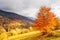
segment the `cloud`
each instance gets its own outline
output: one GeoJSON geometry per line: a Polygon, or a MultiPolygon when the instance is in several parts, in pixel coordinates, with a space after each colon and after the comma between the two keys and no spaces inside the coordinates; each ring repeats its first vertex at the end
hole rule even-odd
{"type": "Polygon", "coordinates": [[[53,0],[51,5],[52,11],[53,12],[55,13],[57,17],[60,17],[60,0],[53,0]]]}
{"type": "Polygon", "coordinates": [[[0,9],[3,10],[16,13],[20,15],[26,16],[29,17],[36,18],[37,13],[40,7],[45,5],[51,7],[57,6],[58,5],[59,7],[60,1],[58,0],[0,0],[0,9]]]}

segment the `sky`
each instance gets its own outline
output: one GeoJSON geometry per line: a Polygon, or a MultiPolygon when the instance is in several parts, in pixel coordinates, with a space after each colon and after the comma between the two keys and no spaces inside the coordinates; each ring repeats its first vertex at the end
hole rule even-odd
{"type": "Polygon", "coordinates": [[[0,10],[3,10],[9,12],[13,12],[17,14],[25,16],[31,18],[36,18],[36,16],[40,7],[43,6],[51,7],[52,8],[51,11],[55,13],[57,17],[60,17],[60,0],[0,0],[0,10]]]}

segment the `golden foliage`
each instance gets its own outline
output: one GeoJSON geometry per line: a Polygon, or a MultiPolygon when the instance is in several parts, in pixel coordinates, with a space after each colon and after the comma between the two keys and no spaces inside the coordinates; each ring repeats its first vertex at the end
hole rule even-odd
{"type": "Polygon", "coordinates": [[[32,32],[24,33],[24,34],[12,36],[7,39],[9,40],[38,40],[37,37],[41,35],[41,32],[39,31],[34,31],[32,32]]]}
{"type": "Polygon", "coordinates": [[[60,28],[60,18],[58,18],[58,25],[60,28]]]}
{"type": "Polygon", "coordinates": [[[6,32],[2,33],[0,36],[0,40],[7,40],[7,36],[6,32]]]}

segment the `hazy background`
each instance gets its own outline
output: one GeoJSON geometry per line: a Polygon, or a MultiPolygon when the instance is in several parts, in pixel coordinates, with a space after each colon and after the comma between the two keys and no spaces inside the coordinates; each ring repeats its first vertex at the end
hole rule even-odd
{"type": "Polygon", "coordinates": [[[4,10],[5,11],[17,13],[17,14],[25,16],[32,18],[35,18],[38,11],[41,6],[45,6],[44,5],[52,8],[52,12],[53,12],[58,16],[56,17],[60,17],[60,0],[0,0],[0,10],[4,10]]]}

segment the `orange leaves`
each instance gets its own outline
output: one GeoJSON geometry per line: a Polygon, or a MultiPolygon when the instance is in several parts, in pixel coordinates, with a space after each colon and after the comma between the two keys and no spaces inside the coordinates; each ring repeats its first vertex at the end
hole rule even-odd
{"type": "Polygon", "coordinates": [[[42,30],[47,31],[49,30],[50,31],[49,29],[54,29],[54,28],[57,24],[57,20],[55,16],[51,11],[50,13],[50,8],[45,7],[41,7],[41,9],[40,9],[36,19],[34,24],[33,27],[35,29],[44,31],[42,30]]]}

